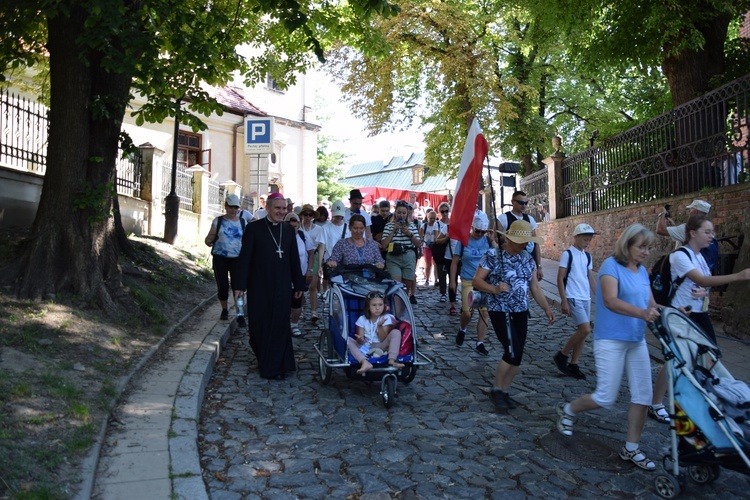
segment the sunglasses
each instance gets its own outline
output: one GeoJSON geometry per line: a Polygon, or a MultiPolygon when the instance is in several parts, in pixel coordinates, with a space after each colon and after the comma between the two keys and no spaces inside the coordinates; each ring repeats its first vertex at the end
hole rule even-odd
{"type": "Polygon", "coordinates": [[[518,203],[518,204],[523,206],[528,205],[529,201],[526,201],[512,200],[514,202],[518,203]]]}
{"type": "Polygon", "coordinates": [[[301,213],[300,215],[308,217],[313,217],[316,215],[313,213],[301,213]]]}
{"type": "Polygon", "coordinates": [[[440,210],[440,213],[449,213],[449,210],[440,210]]]}
{"type": "Polygon", "coordinates": [[[234,209],[238,209],[241,207],[237,206],[228,206],[228,208],[234,209]]]}
{"type": "Polygon", "coordinates": [[[488,232],[489,231],[483,230],[481,230],[475,229],[475,232],[479,234],[484,234],[488,232]]]}

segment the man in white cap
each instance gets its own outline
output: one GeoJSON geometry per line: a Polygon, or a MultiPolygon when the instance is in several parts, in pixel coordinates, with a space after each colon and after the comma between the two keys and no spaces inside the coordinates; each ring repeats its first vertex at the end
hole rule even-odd
{"type": "Polygon", "coordinates": [[[571,335],[562,349],[556,353],[553,359],[559,371],[564,374],[580,380],[585,380],[587,376],[579,369],[578,361],[583,349],[585,341],[591,330],[590,315],[592,293],[596,288],[596,275],[593,270],[593,260],[590,254],[586,250],[589,246],[594,235],[598,234],[589,224],[581,223],[576,226],[573,233],[574,243],[561,256],[558,270],[557,281],[561,304],[562,313],[572,317],[577,328],[575,332],[571,335]],[[569,364],[568,357],[569,352],[571,356],[569,364]]]}
{"type": "MultiPolygon", "coordinates": [[[[685,242],[685,223],[679,225],[675,225],[673,220],[669,216],[668,212],[665,211],[660,213],[657,223],[656,233],[663,236],[670,236],[676,243],[677,248],[685,242]]],[[[712,206],[707,202],[699,199],[694,201],[685,208],[688,210],[688,218],[699,213],[708,214],[712,206]]]]}
{"type": "MultiPolygon", "coordinates": [[[[457,274],[459,261],[461,262],[461,295],[462,299],[460,319],[460,327],[455,340],[457,346],[461,346],[464,341],[467,327],[472,317],[472,310],[470,306],[469,295],[473,293],[472,280],[482,257],[490,248],[498,246],[493,233],[489,231],[489,218],[482,212],[477,212],[473,220],[467,246],[465,248],[460,241],[455,241],[451,266],[452,284],[457,282],[455,278],[457,274]]],[[[488,322],[488,316],[486,307],[479,307],[480,319],[477,323],[477,336],[476,351],[485,356],[489,354],[484,344],[488,322]]]]}

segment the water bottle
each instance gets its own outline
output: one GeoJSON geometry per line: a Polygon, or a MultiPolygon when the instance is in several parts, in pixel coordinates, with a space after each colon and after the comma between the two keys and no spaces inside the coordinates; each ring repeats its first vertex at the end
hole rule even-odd
{"type": "Polygon", "coordinates": [[[236,301],[237,313],[237,317],[244,317],[244,305],[245,307],[244,297],[240,296],[241,297],[238,297],[236,301]]]}

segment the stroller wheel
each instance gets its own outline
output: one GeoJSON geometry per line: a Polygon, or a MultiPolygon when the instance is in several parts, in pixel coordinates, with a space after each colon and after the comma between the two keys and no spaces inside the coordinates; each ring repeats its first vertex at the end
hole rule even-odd
{"type": "Polygon", "coordinates": [[[326,365],[326,359],[330,359],[332,358],[334,349],[332,344],[330,331],[326,329],[322,331],[319,342],[319,347],[321,354],[327,358],[319,357],[319,370],[320,380],[323,385],[327,385],[330,381],[332,376],[332,368],[326,365]]]}
{"type": "Polygon", "coordinates": [[[693,481],[698,484],[708,484],[718,479],[720,472],[720,467],[716,465],[695,465],[688,467],[688,474],[693,481]]]}
{"type": "Polygon", "coordinates": [[[654,482],[657,494],[663,498],[675,498],[680,495],[682,489],[679,480],[674,476],[670,474],[663,475],[660,475],[655,478],[654,482]]]}
{"type": "Polygon", "coordinates": [[[395,394],[396,386],[396,376],[386,376],[383,381],[382,386],[382,398],[385,408],[388,409],[392,407],[394,403],[395,394]]]}
{"type": "Polygon", "coordinates": [[[410,364],[407,364],[402,370],[399,376],[399,380],[401,380],[406,386],[415,378],[418,367],[410,364]]]}

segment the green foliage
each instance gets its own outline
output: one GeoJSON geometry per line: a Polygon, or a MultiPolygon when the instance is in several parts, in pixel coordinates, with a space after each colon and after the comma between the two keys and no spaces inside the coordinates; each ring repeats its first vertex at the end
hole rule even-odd
{"type": "MultiPolygon", "coordinates": [[[[112,214],[112,198],[117,194],[113,183],[99,184],[93,184],[85,181],[74,203],[74,207],[78,210],[86,213],[88,224],[92,226],[105,222],[112,214]]],[[[90,161],[95,161],[95,158],[90,161]]]]}
{"type": "Polygon", "coordinates": [[[319,135],[318,140],[317,170],[318,178],[317,190],[319,199],[327,199],[331,201],[344,200],[353,186],[337,182],[343,175],[343,169],[344,155],[340,152],[328,152],[328,140],[325,136],[319,135]]]}

